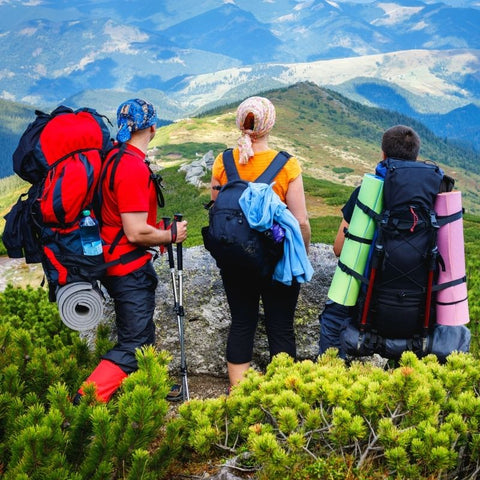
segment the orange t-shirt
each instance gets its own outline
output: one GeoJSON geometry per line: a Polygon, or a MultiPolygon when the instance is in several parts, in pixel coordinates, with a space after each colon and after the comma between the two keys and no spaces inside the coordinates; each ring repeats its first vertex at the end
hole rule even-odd
{"type": "MultiPolygon", "coordinates": [[[[274,150],[267,150],[256,154],[244,165],[240,165],[238,161],[239,157],[238,148],[234,148],[233,155],[237,170],[241,179],[248,181],[253,181],[263,173],[278,152],[274,150]]],[[[297,178],[301,173],[301,168],[299,162],[295,157],[291,157],[276,177],[274,181],[273,189],[279,196],[281,200],[285,203],[287,190],[290,182],[297,178]]],[[[212,172],[213,177],[222,185],[227,184],[227,177],[222,158],[222,153],[217,156],[213,165],[212,172]]]]}

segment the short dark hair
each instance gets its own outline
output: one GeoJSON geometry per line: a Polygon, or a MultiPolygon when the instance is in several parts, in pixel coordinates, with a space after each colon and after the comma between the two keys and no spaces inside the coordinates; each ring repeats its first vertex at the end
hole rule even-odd
{"type": "Polygon", "coordinates": [[[385,131],[382,138],[382,150],[388,158],[394,158],[415,161],[418,155],[420,147],[420,139],[417,133],[410,127],[402,125],[397,125],[385,131]]]}

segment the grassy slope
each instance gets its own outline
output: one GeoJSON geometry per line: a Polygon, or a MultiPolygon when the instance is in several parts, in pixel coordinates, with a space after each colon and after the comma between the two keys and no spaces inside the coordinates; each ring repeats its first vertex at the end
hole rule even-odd
{"type": "MultiPolygon", "coordinates": [[[[478,159],[445,143],[420,124],[404,116],[382,110],[365,107],[333,92],[322,89],[312,84],[303,83],[284,89],[270,91],[268,95],[276,105],[277,121],[271,136],[271,145],[275,148],[284,149],[295,155],[301,161],[305,174],[314,178],[351,186],[359,184],[364,173],[371,172],[374,166],[380,159],[380,144],[383,131],[390,126],[400,123],[410,123],[418,132],[422,140],[420,155],[421,159],[435,161],[449,174],[457,179],[457,186],[463,193],[465,209],[471,213],[480,213],[479,193],[480,167],[478,159]],[[467,172],[462,166],[469,167],[467,172]]],[[[235,125],[235,105],[215,110],[201,117],[184,120],[160,129],[153,144],[167,146],[177,145],[185,142],[204,143],[216,143],[223,146],[233,146],[238,135],[235,125]]],[[[310,203],[310,214],[314,217],[318,215],[338,214],[338,210],[326,204],[320,197],[310,203]]]]}

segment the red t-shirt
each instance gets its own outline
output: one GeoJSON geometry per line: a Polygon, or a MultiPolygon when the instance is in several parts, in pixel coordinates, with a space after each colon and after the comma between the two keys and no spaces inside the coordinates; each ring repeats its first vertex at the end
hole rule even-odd
{"type": "MultiPolygon", "coordinates": [[[[157,219],[157,203],[155,186],[150,176],[150,171],[145,161],[145,153],[128,143],[114,174],[114,184],[113,192],[110,188],[110,176],[114,161],[107,165],[107,171],[101,187],[102,197],[101,213],[102,219],[101,236],[104,243],[104,257],[106,262],[117,259],[120,255],[135,250],[137,246],[129,242],[126,236],[122,236],[112,253],[108,251],[122,227],[120,213],[148,212],[147,223],[155,227],[157,219]]],[[[107,269],[107,275],[115,275],[122,276],[139,268],[148,262],[151,258],[151,254],[147,252],[142,257],[126,264],[119,264],[107,269]]],[[[107,160],[119,150],[115,148],[108,155],[107,160]]]]}

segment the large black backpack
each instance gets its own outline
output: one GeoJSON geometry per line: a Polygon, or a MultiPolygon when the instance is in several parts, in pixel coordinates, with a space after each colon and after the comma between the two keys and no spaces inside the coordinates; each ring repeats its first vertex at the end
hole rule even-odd
{"type": "Polygon", "coordinates": [[[387,159],[383,164],[385,174],[384,183],[384,202],[383,211],[378,215],[359,203],[359,207],[376,220],[377,228],[368,268],[364,281],[366,285],[359,297],[357,308],[358,325],[360,332],[359,352],[362,350],[361,342],[378,343],[380,348],[383,339],[412,339],[412,350],[419,350],[426,345],[426,339],[435,323],[435,292],[443,286],[436,285],[439,269],[442,265],[442,260],[438,253],[437,240],[438,229],[444,224],[456,218],[438,218],[434,209],[435,199],[440,190],[444,176],[440,168],[432,163],[387,159]]]}
{"type": "MultiPolygon", "coordinates": [[[[271,231],[261,232],[250,227],[239,204],[239,199],[247,187],[249,182],[241,179],[236,168],[231,148],[223,151],[223,160],[228,182],[222,186],[214,203],[207,206],[209,210],[209,225],[202,228],[202,234],[205,247],[216,261],[217,265],[220,269],[232,270],[247,270],[256,275],[264,277],[271,276],[277,263],[283,255],[283,243],[274,241],[271,231]]],[[[267,168],[254,182],[270,184],[291,157],[287,152],[279,152],[267,168]]]]}

